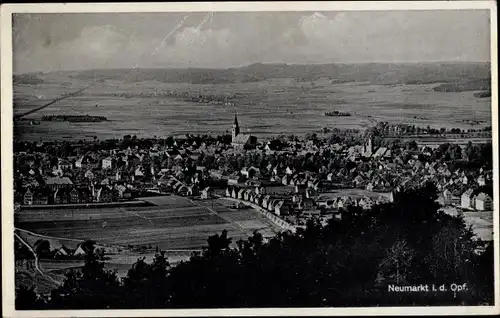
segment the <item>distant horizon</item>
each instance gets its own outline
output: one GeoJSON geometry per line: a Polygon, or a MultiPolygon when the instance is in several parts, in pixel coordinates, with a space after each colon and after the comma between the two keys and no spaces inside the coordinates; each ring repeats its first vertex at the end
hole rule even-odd
{"type": "Polygon", "coordinates": [[[491,66],[491,60],[487,61],[459,61],[441,60],[439,61],[406,62],[341,62],[319,63],[296,63],[274,62],[257,62],[245,64],[240,66],[224,67],[171,67],[167,66],[161,67],[162,66],[154,67],[108,67],[81,69],[55,70],[53,71],[36,71],[17,73],[13,71],[13,75],[47,74],[54,73],[81,72],[103,70],[131,70],[135,69],[140,70],[145,70],[152,69],[157,70],[161,69],[172,70],[184,70],[188,69],[199,70],[223,70],[238,69],[258,65],[275,65],[298,66],[321,65],[369,65],[373,64],[382,65],[414,65],[437,64],[448,64],[452,65],[465,64],[487,64],[491,66]]]}

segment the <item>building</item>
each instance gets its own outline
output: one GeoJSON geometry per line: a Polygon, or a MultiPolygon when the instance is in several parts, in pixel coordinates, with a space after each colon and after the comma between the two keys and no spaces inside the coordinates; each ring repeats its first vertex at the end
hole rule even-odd
{"type": "Polygon", "coordinates": [[[54,192],[53,197],[54,195],[54,203],[57,204],[69,204],[71,199],[70,190],[66,188],[59,188],[54,192]]]}
{"type": "Polygon", "coordinates": [[[73,182],[67,177],[50,177],[45,180],[45,185],[49,188],[54,190],[62,188],[69,187],[73,185],[73,182]]]}
{"type": "Polygon", "coordinates": [[[373,138],[372,134],[369,134],[367,137],[363,147],[363,156],[368,157],[370,157],[373,153],[373,138]]]}
{"type": "Polygon", "coordinates": [[[237,118],[237,116],[235,113],[235,117],[232,129],[232,145],[235,150],[255,149],[256,147],[257,141],[257,137],[246,134],[242,134],[240,133],[240,129],[237,118]]]}
{"type": "Polygon", "coordinates": [[[472,198],[473,191],[472,189],[468,189],[467,191],[462,194],[461,199],[461,207],[465,209],[473,208],[473,203],[475,203],[471,200],[472,198]]]}
{"type": "Polygon", "coordinates": [[[479,186],[484,186],[486,183],[485,177],[482,175],[481,175],[477,178],[477,182],[479,186]]]}
{"type": "Polygon", "coordinates": [[[32,205],[33,203],[33,193],[29,187],[24,195],[23,200],[24,205],[32,205]]]}
{"type": "Polygon", "coordinates": [[[68,170],[72,168],[72,164],[68,160],[60,159],[59,157],[58,162],[58,169],[63,170],[68,170]]]}
{"type": "Polygon", "coordinates": [[[493,203],[492,199],[488,194],[484,193],[479,193],[475,199],[475,209],[479,211],[492,211],[493,209],[493,203]]]}
{"type": "Polygon", "coordinates": [[[111,157],[107,157],[107,158],[102,159],[102,169],[112,169],[113,167],[113,161],[111,157]]]}
{"type": "MultiPolygon", "coordinates": [[[[206,188],[202,190],[201,197],[201,199],[207,199],[211,198],[212,194],[212,189],[210,187],[206,187],[206,188]]],[[[229,196],[229,192],[230,191],[226,190],[226,196],[229,196]]]]}

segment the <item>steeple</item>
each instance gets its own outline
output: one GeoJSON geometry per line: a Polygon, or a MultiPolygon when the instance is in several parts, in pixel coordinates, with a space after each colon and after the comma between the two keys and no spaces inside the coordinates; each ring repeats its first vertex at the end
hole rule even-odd
{"type": "Polygon", "coordinates": [[[237,115],[235,112],[234,124],[233,122],[232,133],[232,140],[234,141],[236,136],[239,135],[240,131],[239,125],[238,124],[237,115]]]}

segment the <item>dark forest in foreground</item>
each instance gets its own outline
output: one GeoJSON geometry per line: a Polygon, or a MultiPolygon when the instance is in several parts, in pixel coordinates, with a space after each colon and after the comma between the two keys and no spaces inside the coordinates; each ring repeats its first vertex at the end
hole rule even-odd
{"type": "Polygon", "coordinates": [[[230,241],[225,232],[210,237],[204,252],[175,267],[170,267],[163,254],[159,253],[150,265],[140,258],[132,267],[124,279],[118,280],[116,273],[105,270],[99,256],[90,254],[82,271],[69,271],[63,284],[48,297],[37,296],[32,290],[16,289],[16,309],[82,309],[264,307],[283,307],[443,305],[487,305],[493,303],[493,245],[475,241],[471,230],[466,227],[462,219],[439,212],[433,185],[399,193],[393,203],[374,206],[369,212],[353,207],[343,213],[341,220],[332,219],[325,227],[311,220],[306,229],[293,234],[285,232],[265,243],[258,233],[245,241],[239,241],[236,248],[229,248],[230,241]],[[448,285],[466,283],[467,291],[401,293],[388,292],[388,285],[448,285]]]}

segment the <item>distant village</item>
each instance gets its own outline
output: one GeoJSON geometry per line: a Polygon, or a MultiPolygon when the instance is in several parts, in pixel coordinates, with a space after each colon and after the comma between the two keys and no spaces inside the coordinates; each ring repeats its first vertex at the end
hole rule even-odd
{"type": "MultiPolygon", "coordinates": [[[[199,200],[225,199],[234,201],[237,208],[253,207],[284,228],[303,226],[308,218],[317,217],[323,220],[341,216],[340,211],[349,206],[356,206],[369,210],[373,205],[392,201],[398,192],[430,182],[435,184],[440,193],[439,201],[444,207],[451,206],[461,211],[489,211],[493,210],[492,193],[493,180],[491,145],[469,144],[464,147],[447,144],[436,147],[419,146],[415,141],[387,146],[376,145],[373,132],[368,131],[356,144],[313,137],[300,140],[296,137],[259,142],[255,136],[240,133],[240,127],[236,114],[230,136],[190,136],[146,141],[127,136],[120,140],[102,142],[60,143],[17,143],[15,147],[14,166],[14,189],[16,206],[50,208],[57,205],[83,206],[129,202],[145,196],[162,195],[177,195],[199,200]]],[[[397,132],[399,128],[385,130],[397,132]]]]}

